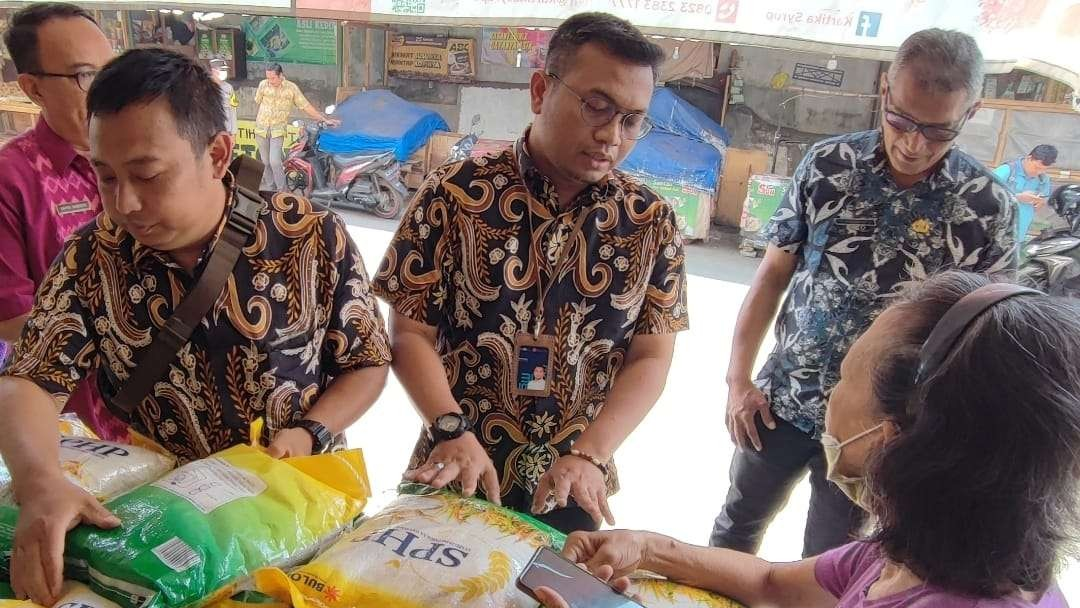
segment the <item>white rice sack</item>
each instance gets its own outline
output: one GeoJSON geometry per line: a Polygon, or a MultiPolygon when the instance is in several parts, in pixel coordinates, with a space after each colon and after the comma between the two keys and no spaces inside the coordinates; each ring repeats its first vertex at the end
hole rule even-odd
{"type": "MultiPolygon", "coordinates": [[[[60,436],[60,466],[68,479],[102,501],[109,500],[137,487],[157,480],[175,467],[176,459],[164,453],[147,448],[82,437],[60,436]]],[[[0,504],[13,505],[15,501],[11,477],[7,467],[0,461],[0,504]]]]}
{"type": "Polygon", "coordinates": [[[517,579],[537,549],[563,540],[561,534],[530,518],[477,499],[467,499],[445,491],[423,495],[403,495],[378,514],[365,521],[312,562],[284,573],[264,570],[255,575],[259,590],[281,597],[299,592],[311,608],[354,608],[358,606],[387,606],[397,608],[535,608],[538,604],[515,587],[517,579]]]}
{"type": "Polygon", "coordinates": [[[630,593],[638,598],[643,605],[649,608],[741,608],[741,604],[717,594],[696,588],[678,584],[664,579],[649,578],[633,579],[630,593]]]}

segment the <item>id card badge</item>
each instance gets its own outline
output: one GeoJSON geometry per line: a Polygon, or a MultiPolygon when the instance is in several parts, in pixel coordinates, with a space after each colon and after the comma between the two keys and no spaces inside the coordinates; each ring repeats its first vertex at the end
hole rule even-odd
{"type": "Polygon", "coordinates": [[[540,397],[548,397],[551,393],[551,373],[552,355],[554,351],[554,336],[544,335],[535,336],[519,332],[515,339],[514,346],[516,361],[514,394],[519,396],[540,397]]]}

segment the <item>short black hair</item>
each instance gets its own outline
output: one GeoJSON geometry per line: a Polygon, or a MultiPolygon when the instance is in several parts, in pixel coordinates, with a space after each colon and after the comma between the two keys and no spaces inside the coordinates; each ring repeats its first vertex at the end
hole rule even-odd
{"type": "Polygon", "coordinates": [[[614,56],[633,64],[652,68],[655,79],[666,55],[662,48],[648,40],[641,31],[628,21],[607,13],[595,12],[578,13],[565,20],[555,31],[549,43],[546,70],[557,75],[562,75],[571,67],[578,50],[583,46],[590,43],[598,44],[614,56]]]}
{"type": "Polygon", "coordinates": [[[1058,155],[1058,151],[1055,146],[1048,144],[1039,144],[1031,152],[1029,156],[1033,159],[1042,162],[1045,166],[1050,166],[1057,162],[1058,155]]]}
{"type": "Polygon", "coordinates": [[[885,417],[897,425],[901,432],[872,458],[867,468],[872,507],[880,522],[874,537],[888,558],[903,565],[925,582],[954,593],[983,598],[1002,597],[1023,590],[1043,592],[1052,584],[1059,559],[1076,552],[1080,525],[1080,368],[1080,301],[1041,295],[1023,295],[996,304],[971,323],[934,375],[915,385],[920,349],[937,322],[963,297],[992,282],[986,276],[952,271],[908,287],[898,304],[896,322],[902,327],[872,376],[875,400],[885,417]]]}
{"type": "Polygon", "coordinates": [[[8,30],[4,33],[4,42],[18,73],[23,74],[41,71],[38,43],[38,28],[48,21],[57,18],[83,18],[97,25],[96,21],[90,12],[74,4],[58,2],[45,2],[32,4],[21,9],[11,16],[8,30]]]}
{"type": "Polygon", "coordinates": [[[267,66],[266,71],[270,71],[275,73],[281,76],[284,72],[283,67],[280,63],[272,63],[267,66]]]}
{"type": "Polygon", "coordinates": [[[206,70],[187,57],[175,52],[157,48],[130,50],[108,63],[95,79],[88,93],[87,104],[88,116],[114,115],[132,105],[152,102],[162,97],[166,100],[180,135],[189,141],[197,153],[202,152],[218,133],[225,130],[225,113],[221,102],[221,89],[206,70]]]}

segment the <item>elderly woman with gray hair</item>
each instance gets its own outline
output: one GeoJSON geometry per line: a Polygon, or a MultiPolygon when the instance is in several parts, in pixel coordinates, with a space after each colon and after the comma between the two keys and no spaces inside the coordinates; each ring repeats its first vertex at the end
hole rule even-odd
{"type": "MultiPolygon", "coordinates": [[[[830,480],[877,518],[870,537],[796,563],[774,564],[737,551],[691,546],[648,532],[613,531],[571,535],[565,547],[565,555],[607,579],[643,568],[690,585],[720,592],[751,606],[843,607],[1064,607],[1066,602],[1052,582],[1064,557],[1076,555],[1080,517],[1080,304],[1009,284],[993,283],[977,274],[949,272],[915,286],[879,316],[844,358],[840,381],[830,398],[823,440],[830,480]]],[[[546,606],[562,608],[568,605],[551,590],[541,591],[546,606]]],[[[617,589],[626,589],[626,580],[615,580],[617,589]]]]}

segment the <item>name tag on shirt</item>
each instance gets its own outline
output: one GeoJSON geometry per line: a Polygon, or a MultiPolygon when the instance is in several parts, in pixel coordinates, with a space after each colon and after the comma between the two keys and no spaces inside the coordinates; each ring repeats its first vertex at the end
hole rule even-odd
{"type": "Polygon", "coordinates": [[[85,213],[92,210],[92,206],[90,201],[78,201],[62,204],[58,204],[55,208],[59,216],[64,216],[85,213]]]}

